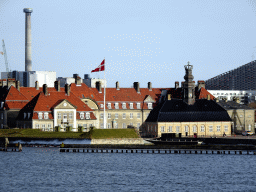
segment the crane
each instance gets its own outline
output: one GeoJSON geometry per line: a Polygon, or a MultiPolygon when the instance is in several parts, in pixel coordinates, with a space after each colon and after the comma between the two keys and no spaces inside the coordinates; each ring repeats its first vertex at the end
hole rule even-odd
{"type": "Polygon", "coordinates": [[[4,40],[3,38],[2,42],[3,52],[0,53],[3,55],[4,55],[6,68],[7,76],[7,78],[10,78],[10,72],[8,63],[6,50],[4,40]]]}

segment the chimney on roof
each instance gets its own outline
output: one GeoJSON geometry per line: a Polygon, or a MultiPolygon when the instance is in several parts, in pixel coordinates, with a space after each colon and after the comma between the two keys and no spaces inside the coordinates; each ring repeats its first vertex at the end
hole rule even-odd
{"type": "Polygon", "coordinates": [[[184,83],[186,82],[182,81],[181,83],[181,87],[184,88],[184,83]]]}
{"type": "Polygon", "coordinates": [[[179,81],[175,81],[175,89],[179,88],[179,81]]]}
{"type": "Polygon", "coordinates": [[[20,90],[20,81],[17,80],[16,83],[16,88],[19,92],[20,90]]]}
{"type": "Polygon", "coordinates": [[[54,84],[55,89],[59,92],[60,90],[60,81],[55,81],[54,84]]]}
{"type": "Polygon", "coordinates": [[[48,95],[48,91],[47,84],[43,84],[43,92],[45,95],[46,97],[48,95]]]}
{"type": "Polygon", "coordinates": [[[205,88],[205,81],[200,80],[202,81],[198,80],[198,91],[201,87],[205,88]]]}
{"type": "Polygon", "coordinates": [[[152,91],[152,83],[150,82],[148,82],[148,87],[149,91],[152,91]]]}
{"type": "Polygon", "coordinates": [[[135,89],[137,93],[141,93],[140,92],[139,82],[134,82],[134,89],[135,89]]]}
{"type": "Polygon", "coordinates": [[[210,98],[210,94],[207,95],[207,100],[212,100],[210,98]]]}
{"type": "Polygon", "coordinates": [[[75,79],[75,84],[77,85],[81,85],[81,78],[78,76],[76,76],[75,79]]]}
{"type": "Polygon", "coordinates": [[[102,92],[101,82],[99,81],[96,82],[96,87],[99,92],[99,93],[103,93],[102,92]]]}
{"type": "Polygon", "coordinates": [[[120,90],[119,86],[119,82],[117,80],[116,85],[116,89],[119,90],[120,90]]]}
{"type": "Polygon", "coordinates": [[[7,85],[8,89],[11,85],[15,86],[15,82],[16,84],[15,79],[9,79],[8,77],[7,81],[7,85]]]}
{"type": "Polygon", "coordinates": [[[65,92],[69,97],[70,95],[70,85],[69,84],[65,84],[65,92]]]}
{"type": "Polygon", "coordinates": [[[171,100],[171,94],[168,94],[168,100],[171,100]]]}
{"type": "Polygon", "coordinates": [[[37,81],[35,81],[35,86],[36,90],[39,90],[39,82],[37,81]]]}

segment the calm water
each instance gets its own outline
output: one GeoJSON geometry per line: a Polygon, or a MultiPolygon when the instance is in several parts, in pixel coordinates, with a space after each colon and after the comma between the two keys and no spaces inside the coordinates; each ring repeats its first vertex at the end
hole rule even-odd
{"type": "Polygon", "coordinates": [[[185,154],[148,154],[94,153],[60,153],[58,148],[29,148],[23,147],[23,152],[0,152],[0,165],[1,169],[0,180],[0,191],[102,191],[256,191],[255,169],[256,163],[256,155],[250,155],[185,154]]]}

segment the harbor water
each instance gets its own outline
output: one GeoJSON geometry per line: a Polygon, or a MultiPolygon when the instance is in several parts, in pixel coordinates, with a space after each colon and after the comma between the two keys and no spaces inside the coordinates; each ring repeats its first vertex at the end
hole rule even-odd
{"type": "Polygon", "coordinates": [[[53,147],[46,148],[40,147],[23,147],[23,152],[0,152],[0,165],[1,169],[0,180],[0,191],[256,191],[256,181],[254,177],[256,164],[256,155],[199,154],[158,154],[124,153],[60,153],[59,148],[53,147]]]}

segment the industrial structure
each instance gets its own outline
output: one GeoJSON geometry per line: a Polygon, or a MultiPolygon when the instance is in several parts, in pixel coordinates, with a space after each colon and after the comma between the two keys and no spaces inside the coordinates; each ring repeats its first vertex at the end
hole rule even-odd
{"type": "Polygon", "coordinates": [[[256,90],[256,83],[255,85],[256,77],[256,62],[255,60],[247,64],[241,66],[237,68],[224,73],[212,78],[205,81],[207,90],[256,90]]]}

